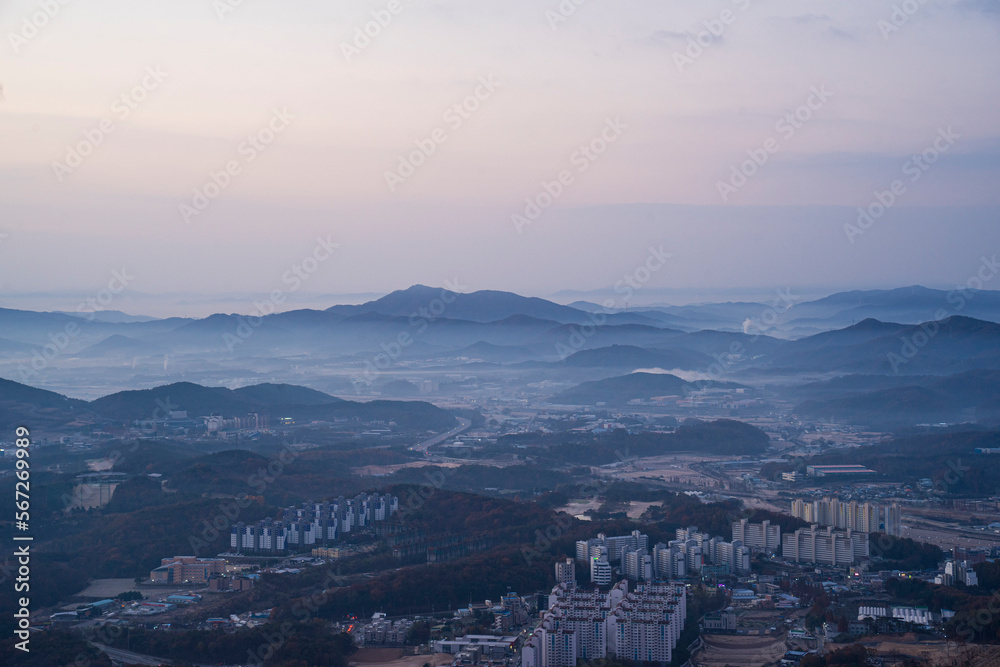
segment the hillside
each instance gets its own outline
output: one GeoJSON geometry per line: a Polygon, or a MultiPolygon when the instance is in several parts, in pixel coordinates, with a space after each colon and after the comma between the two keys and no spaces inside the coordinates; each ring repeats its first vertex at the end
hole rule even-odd
{"type": "Polygon", "coordinates": [[[989,496],[1000,492],[1000,466],[995,464],[996,455],[975,454],[975,448],[1000,448],[1000,431],[967,431],[952,433],[934,433],[900,438],[868,447],[852,448],[816,456],[786,464],[768,464],[760,471],[763,477],[772,478],[780,472],[796,469],[805,470],[806,465],[831,464],[859,464],[877,471],[882,479],[905,483],[919,489],[918,480],[925,478],[932,480],[933,488],[924,490],[928,495],[945,496],[989,496]]]}
{"type": "Polygon", "coordinates": [[[821,383],[813,383],[788,391],[789,395],[802,397],[815,396],[796,406],[794,413],[808,417],[833,419],[878,428],[890,428],[918,423],[950,422],[979,420],[986,421],[995,417],[996,411],[994,407],[1000,399],[1000,370],[976,370],[944,377],[930,376],[848,376],[821,383]]]}
{"type": "Polygon", "coordinates": [[[167,417],[167,411],[185,411],[193,418],[218,414],[226,417],[243,416],[252,412],[262,412],[298,420],[331,420],[396,422],[401,428],[411,430],[447,430],[457,423],[452,414],[429,403],[418,401],[373,401],[365,403],[343,400],[305,387],[283,384],[262,384],[233,390],[223,387],[208,387],[188,382],[180,382],[149,389],[117,392],[90,402],[67,398],[63,395],[0,379],[0,428],[11,428],[29,417],[36,426],[64,424],[84,415],[94,419],[121,422],[167,417]]]}
{"type": "Polygon", "coordinates": [[[630,400],[641,399],[647,400],[659,396],[683,396],[688,393],[708,388],[740,388],[739,384],[713,381],[694,383],[689,383],[672,374],[644,373],[640,372],[583,383],[553,396],[551,402],[559,404],[576,405],[590,405],[600,403],[619,406],[627,404],[630,400]]]}
{"type": "Polygon", "coordinates": [[[88,402],[69,398],[60,394],[36,388],[16,382],[0,378],[0,432],[9,433],[18,426],[29,425],[34,427],[53,426],[66,423],[88,413],[90,409],[88,402]]]}
{"type": "Polygon", "coordinates": [[[412,314],[427,311],[437,300],[445,310],[434,315],[441,317],[479,322],[492,322],[516,315],[521,315],[563,323],[581,323],[588,320],[585,312],[538,298],[526,297],[508,292],[486,290],[465,294],[419,285],[396,291],[380,299],[356,306],[333,306],[328,312],[346,315],[355,315],[363,313],[372,313],[408,317],[412,314]]]}

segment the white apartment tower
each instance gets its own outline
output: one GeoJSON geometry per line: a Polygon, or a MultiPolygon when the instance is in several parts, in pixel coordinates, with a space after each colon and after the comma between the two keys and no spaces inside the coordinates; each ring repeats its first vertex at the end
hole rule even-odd
{"type": "Polygon", "coordinates": [[[556,583],[568,583],[575,582],[576,578],[575,571],[575,563],[573,559],[568,558],[563,562],[557,562],[555,565],[555,573],[556,583]]]}
{"type": "Polygon", "coordinates": [[[541,623],[522,648],[522,667],[575,667],[576,659],[590,661],[614,655],[632,660],[669,662],[686,618],[686,591],[684,585],[668,584],[640,584],[630,594],[627,581],[622,581],[608,592],[579,590],[572,584],[557,584],[550,596],[550,606],[541,623]]]}

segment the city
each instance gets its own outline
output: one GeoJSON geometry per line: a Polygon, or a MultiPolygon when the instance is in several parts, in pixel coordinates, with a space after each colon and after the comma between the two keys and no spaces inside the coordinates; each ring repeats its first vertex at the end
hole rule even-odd
{"type": "Polygon", "coordinates": [[[996,0],[597,2],[570,0],[300,2],[7,0],[0,14],[0,386],[0,666],[24,667],[1000,667],[1000,11],[996,0]]]}

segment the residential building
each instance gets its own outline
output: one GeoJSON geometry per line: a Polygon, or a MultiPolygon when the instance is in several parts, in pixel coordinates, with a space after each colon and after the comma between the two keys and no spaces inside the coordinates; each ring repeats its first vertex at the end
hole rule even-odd
{"type": "Polygon", "coordinates": [[[623,561],[623,572],[626,577],[633,581],[649,581],[654,578],[652,562],[652,558],[645,548],[628,549],[624,554],[623,561]]]}
{"type": "Polygon", "coordinates": [[[754,551],[759,551],[771,554],[777,553],[781,546],[781,533],[780,526],[772,525],[767,519],[761,523],[750,523],[746,518],[732,524],[732,538],[733,542],[739,541],[745,546],[754,551]]]}
{"type": "Polygon", "coordinates": [[[607,551],[607,562],[612,563],[619,562],[627,549],[649,549],[648,536],[637,530],[628,535],[607,537],[603,533],[592,539],[579,541],[576,544],[576,559],[581,562],[585,562],[600,554],[594,551],[604,547],[607,551]]]}
{"type": "Polygon", "coordinates": [[[587,661],[605,658],[611,655],[638,661],[669,662],[686,618],[686,588],[681,584],[640,584],[630,594],[628,582],[623,580],[606,593],[596,590],[582,590],[571,584],[558,584],[550,595],[550,606],[539,626],[522,647],[522,667],[575,667],[578,659],[587,661]]]}
{"type": "Polygon", "coordinates": [[[978,576],[974,569],[973,565],[966,561],[947,560],[945,563],[945,571],[943,575],[938,575],[935,579],[935,583],[948,586],[952,586],[958,583],[968,586],[978,586],[978,576]]]}
{"type": "Polygon", "coordinates": [[[832,527],[828,527],[824,530],[814,524],[808,529],[800,529],[791,534],[784,535],[782,542],[783,557],[790,562],[806,562],[836,566],[841,565],[852,565],[869,556],[869,545],[868,534],[851,531],[837,531],[832,527]]]}
{"type": "Polygon", "coordinates": [[[379,618],[372,621],[369,625],[365,626],[362,635],[364,646],[378,645],[383,646],[403,646],[410,631],[415,623],[411,620],[405,619],[394,622],[384,618],[379,618]]]}
{"type": "Polygon", "coordinates": [[[611,565],[602,557],[596,557],[591,559],[590,564],[590,577],[593,584],[600,586],[610,585],[612,580],[613,571],[611,565]]]}
{"type": "Polygon", "coordinates": [[[837,498],[826,497],[819,500],[807,501],[796,499],[792,501],[791,510],[792,515],[810,523],[866,533],[883,532],[897,537],[901,535],[901,506],[897,503],[883,505],[875,503],[854,501],[844,502],[837,498]]]}
{"type": "Polygon", "coordinates": [[[652,561],[654,578],[659,580],[682,579],[687,576],[686,559],[686,548],[674,543],[677,541],[671,541],[670,545],[659,543],[653,547],[652,561]]]}
{"type": "Polygon", "coordinates": [[[566,583],[575,582],[576,578],[575,571],[575,563],[573,559],[568,558],[563,562],[557,562],[555,565],[555,573],[556,583],[566,583]]]}
{"type": "Polygon", "coordinates": [[[354,529],[367,527],[385,521],[398,511],[398,498],[390,495],[360,494],[350,499],[341,496],[337,500],[302,504],[285,508],[277,519],[268,518],[251,524],[240,522],[231,527],[230,548],[234,553],[280,553],[310,549],[317,545],[330,545],[336,543],[354,529]]]}

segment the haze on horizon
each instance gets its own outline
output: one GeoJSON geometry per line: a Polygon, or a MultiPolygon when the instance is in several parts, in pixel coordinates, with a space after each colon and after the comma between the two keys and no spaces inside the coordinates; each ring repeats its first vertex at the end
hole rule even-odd
{"type": "Polygon", "coordinates": [[[893,23],[893,1],[831,3],[747,0],[700,2],[584,2],[569,16],[555,18],[560,2],[401,0],[402,10],[363,49],[355,36],[388,1],[333,5],[307,0],[282,8],[269,3],[184,0],[156,7],[113,0],[63,4],[34,36],[23,27],[40,8],[36,1],[16,0],[0,11],[0,138],[0,306],[33,307],[32,294],[98,291],[123,267],[134,277],[127,289],[138,294],[253,295],[291,287],[282,277],[317,251],[319,238],[336,247],[295,291],[311,295],[380,294],[417,283],[508,290],[530,295],[606,289],[644,263],[654,247],[672,255],[644,286],[650,293],[753,293],[790,285],[817,296],[841,289],[963,285],[1000,247],[1000,145],[996,109],[1000,108],[1000,10],[985,0],[936,1],[893,23]],[[445,138],[413,173],[391,187],[385,175],[440,127],[445,138]],[[855,235],[845,229],[899,178],[906,185],[886,214],[855,235]],[[182,209],[231,161],[240,169],[207,207],[185,221],[182,209]],[[771,140],[779,148],[724,200],[718,184],[771,140]],[[529,225],[511,221],[566,171],[573,178],[529,225]],[[104,120],[113,128],[70,172],[55,167],[104,120]],[[600,157],[580,159],[579,147],[603,135],[609,143],[600,157]],[[935,163],[913,173],[913,158],[936,144],[935,163]],[[271,126],[274,141],[250,151],[246,139],[271,126]],[[475,111],[453,109],[479,90],[475,111]],[[788,121],[806,105],[808,121],[788,121]]]}

